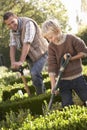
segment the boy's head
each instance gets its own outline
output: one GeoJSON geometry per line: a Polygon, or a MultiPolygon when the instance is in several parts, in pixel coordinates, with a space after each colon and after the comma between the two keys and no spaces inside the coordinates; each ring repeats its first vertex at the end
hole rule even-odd
{"type": "Polygon", "coordinates": [[[61,27],[59,25],[58,21],[55,19],[48,19],[50,20],[46,20],[42,25],[42,33],[45,38],[50,42],[52,42],[62,34],[61,27]]]}

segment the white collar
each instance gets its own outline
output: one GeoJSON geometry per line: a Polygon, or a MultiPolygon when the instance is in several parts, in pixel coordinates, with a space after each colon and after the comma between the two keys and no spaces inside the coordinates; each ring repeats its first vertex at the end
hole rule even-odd
{"type": "Polygon", "coordinates": [[[62,34],[60,41],[56,42],[58,43],[54,43],[52,44],[59,45],[64,43],[66,39],[66,35],[64,34],[62,34]]]}

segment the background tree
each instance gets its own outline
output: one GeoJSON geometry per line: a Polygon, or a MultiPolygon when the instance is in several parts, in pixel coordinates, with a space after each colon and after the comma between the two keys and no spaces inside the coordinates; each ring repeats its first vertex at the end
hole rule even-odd
{"type": "Polygon", "coordinates": [[[87,0],[81,0],[81,10],[87,12],[87,0]]]}
{"type": "Polygon", "coordinates": [[[0,0],[0,20],[1,18],[0,26],[0,30],[1,30],[0,34],[2,42],[4,41],[5,45],[7,45],[9,41],[8,39],[7,41],[8,37],[8,34],[9,30],[3,26],[5,25],[1,24],[3,23],[3,19],[2,18],[3,14],[7,11],[12,11],[18,15],[19,16],[26,16],[32,18],[37,21],[37,22],[40,26],[46,19],[50,17],[54,17],[58,19],[60,22],[62,26],[62,27],[64,31],[67,25],[68,25],[67,22],[68,17],[67,16],[66,10],[63,5],[60,1],[61,0],[37,0],[39,1],[34,0],[30,0],[27,2],[26,2],[23,0],[10,0],[6,1],[4,0],[0,0]],[[5,41],[6,38],[6,42],[5,41]]]}
{"type": "Polygon", "coordinates": [[[8,51],[7,47],[8,49],[9,39],[9,31],[7,27],[3,24],[3,17],[2,17],[5,12],[7,11],[11,11],[18,15],[19,16],[26,16],[32,18],[41,26],[42,23],[48,18],[54,18],[54,17],[58,19],[61,24],[63,31],[65,32],[66,29],[68,25],[68,21],[67,12],[64,6],[61,2],[60,0],[37,0],[39,1],[33,0],[28,0],[27,2],[24,0],[7,0],[9,1],[4,0],[0,0],[0,52],[4,54],[6,58],[5,57],[6,61],[8,59],[7,57],[9,54],[7,50],[6,52],[6,48],[8,51]]]}

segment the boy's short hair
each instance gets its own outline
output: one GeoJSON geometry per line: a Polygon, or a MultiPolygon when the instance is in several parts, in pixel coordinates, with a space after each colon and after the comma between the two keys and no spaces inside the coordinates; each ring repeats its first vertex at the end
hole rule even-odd
{"type": "Polygon", "coordinates": [[[57,19],[48,19],[50,20],[46,20],[42,25],[42,31],[43,35],[45,35],[49,32],[56,32],[60,33],[61,32],[61,28],[57,19]]]}

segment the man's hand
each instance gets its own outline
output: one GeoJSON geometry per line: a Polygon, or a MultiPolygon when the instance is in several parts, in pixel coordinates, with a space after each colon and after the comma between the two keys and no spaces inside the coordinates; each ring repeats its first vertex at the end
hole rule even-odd
{"type": "Polygon", "coordinates": [[[20,65],[21,67],[23,63],[20,61],[16,62],[16,61],[12,63],[11,66],[12,69],[19,69],[20,65]]]}

